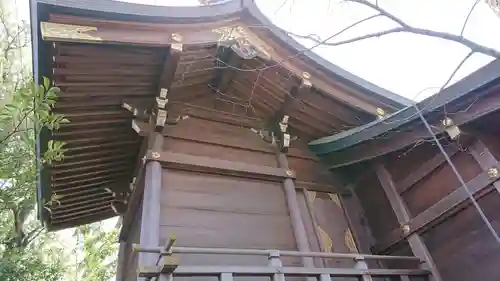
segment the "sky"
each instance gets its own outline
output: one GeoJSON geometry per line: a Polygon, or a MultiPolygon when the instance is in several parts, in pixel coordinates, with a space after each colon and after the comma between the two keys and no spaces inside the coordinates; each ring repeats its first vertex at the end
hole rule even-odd
{"type": "MultiPolygon", "coordinates": [[[[417,101],[429,96],[442,86],[462,59],[470,51],[461,45],[453,42],[411,34],[394,34],[336,47],[321,46],[313,50],[331,62],[379,86],[406,97],[417,101]]],[[[276,25],[291,32],[304,35],[315,34],[322,38],[326,38],[347,26],[363,18],[374,14],[373,10],[354,3],[342,3],[338,0],[255,0],[262,12],[276,25]]],[[[378,0],[379,5],[411,25],[434,30],[460,34],[464,21],[475,0],[378,0]]],[[[500,38],[494,30],[500,30],[500,19],[484,1],[480,1],[470,18],[463,36],[483,45],[500,50],[500,38]]],[[[390,20],[381,18],[371,20],[347,32],[335,40],[351,38],[395,27],[390,20]]],[[[475,53],[463,66],[451,82],[456,81],[492,61],[491,57],[475,53]]],[[[122,0],[122,1],[154,5],[175,6],[194,6],[198,4],[198,0],[122,0]]],[[[311,41],[297,40],[307,46],[312,46],[311,41]]]]}

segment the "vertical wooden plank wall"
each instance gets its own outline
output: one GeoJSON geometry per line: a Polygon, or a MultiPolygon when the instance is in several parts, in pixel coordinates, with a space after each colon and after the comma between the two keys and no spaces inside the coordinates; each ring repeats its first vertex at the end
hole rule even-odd
{"type": "MultiPolygon", "coordinates": [[[[169,128],[164,141],[163,153],[171,152],[214,159],[233,161],[234,165],[244,163],[262,167],[281,168],[287,170],[287,164],[296,174],[297,180],[286,179],[280,180],[247,178],[243,176],[233,176],[214,173],[204,173],[171,167],[164,168],[162,178],[160,237],[160,244],[163,244],[173,231],[177,235],[177,246],[218,247],[295,250],[299,249],[304,251],[319,250],[321,241],[307,202],[301,188],[330,190],[333,186],[327,170],[322,167],[318,160],[300,145],[291,148],[287,156],[282,154],[277,156],[275,149],[271,144],[265,142],[248,128],[193,117],[183,121],[174,127],[169,128]],[[292,223],[292,215],[296,219],[292,223]]],[[[328,251],[351,251],[345,245],[344,233],[347,229],[347,222],[342,208],[336,213],[326,214],[332,209],[315,206],[313,211],[322,218],[328,231],[335,230],[343,234],[329,233],[330,238],[342,237],[333,243],[341,243],[328,251]]],[[[267,263],[266,259],[244,256],[209,257],[205,255],[190,255],[180,259],[184,262],[192,264],[245,265],[258,264],[263,265],[267,263]]],[[[304,264],[311,266],[312,259],[301,260],[289,259],[283,262],[290,265],[304,264]]],[[[317,196],[316,205],[327,198],[326,204],[337,206],[325,191],[325,196],[317,196]]]]}
{"type": "MultiPolygon", "coordinates": [[[[398,254],[411,252],[426,261],[426,265],[434,274],[434,280],[453,281],[480,280],[500,280],[500,270],[498,263],[500,256],[500,248],[468,198],[467,194],[458,181],[450,167],[435,147],[422,145],[404,154],[398,152],[375,164],[373,170],[368,172],[365,180],[359,183],[355,191],[364,209],[375,240],[372,248],[375,253],[384,254],[398,254]]],[[[452,160],[493,226],[499,231],[500,215],[498,207],[500,195],[497,189],[500,185],[498,177],[490,168],[499,168],[500,146],[497,138],[484,136],[464,144],[461,148],[451,145],[446,148],[452,160]]]]}

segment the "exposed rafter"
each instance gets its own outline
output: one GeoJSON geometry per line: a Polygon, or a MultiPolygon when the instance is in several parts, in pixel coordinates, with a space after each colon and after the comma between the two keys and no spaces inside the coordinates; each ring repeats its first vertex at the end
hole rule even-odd
{"type": "Polygon", "coordinates": [[[302,76],[301,85],[292,87],[291,92],[287,95],[279,108],[272,115],[261,130],[256,132],[264,139],[270,139],[271,142],[277,144],[281,152],[287,152],[292,138],[289,131],[289,120],[295,105],[295,104],[300,98],[308,93],[312,85],[309,79],[311,78],[309,73],[304,72],[302,76]]]}
{"type": "Polygon", "coordinates": [[[231,48],[224,46],[219,46],[218,52],[215,63],[216,67],[218,67],[216,76],[210,86],[214,92],[226,93],[227,90],[235,74],[235,68],[240,68],[243,59],[235,52],[231,48]]]}

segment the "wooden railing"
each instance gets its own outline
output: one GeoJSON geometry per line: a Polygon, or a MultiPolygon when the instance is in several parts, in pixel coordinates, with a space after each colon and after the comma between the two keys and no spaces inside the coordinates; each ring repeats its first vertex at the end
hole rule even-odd
{"type": "Polygon", "coordinates": [[[369,269],[366,261],[371,260],[383,261],[388,260],[410,261],[422,263],[417,257],[403,256],[371,255],[339,253],[311,252],[243,249],[211,248],[177,247],[173,247],[173,242],[169,242],[166,247],[146,248],[134,244],[134,251],[138,253],[158,254],[158,260],[155,266],[139,266],[138,275],[146,280],[169,281],[176,277],[218,277],[219,281],[233,281],[233,277],[255,277],[259,276],[270,277],[272,281],[285,281],[287,277],[295,277],[299,276],[313,278],[319,281],[330,281],[336,277],[353,277],[363,281],[372,281],[372,277],[397,277],[402,281],[409,281],[411,276],[428,276],[430,271],[419,268],[411,269],[369,269]],[[250,255],[268,257],[268,266],[188,266],[180,265],[175,253],[189,254],[250,255]],[[281,260],[282,256],[346,259],[354,260],[355,264],[353,268],[289,267],[283,265],[281,260]]]}

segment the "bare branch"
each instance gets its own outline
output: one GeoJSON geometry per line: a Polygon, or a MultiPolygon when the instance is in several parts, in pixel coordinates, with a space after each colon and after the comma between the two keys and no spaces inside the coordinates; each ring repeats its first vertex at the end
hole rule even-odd
{"type": "Polygon", "coordinates": [[[0,144],[1,144],[8,140],[10,137],[19,132],[21,132],[20,130],[21,124],[22,126],[24,122],[27,118],[31,112],[33,110],[30,110],[25,113],[25,114],[15,127],[12,132],[11,132],[7,135],[1,140],[0,139],[0,144]]]}
{"type": "MultiPolygon", "coordinates": [[[[365,0],[343,0],[346,2],[351,2],[360,4],[371,8],[380,13],[376,16],[385,16],[401,26],[383,31],[365,35],[334,43],[327,42],[339,34],[335,34],[329,37],[325,40],[318,40],[309,36],[299,35],[287,32],[291,35],[310,40],[320,45],[333,46],[337,46],[345,44],[394,33],[399,33],[403,32],[443,39],[461,44],[469,48],[471,51],[484,54],[493,57],[500,58],[500,52],[492,48],[481,45],[463,37],[462,35],[457,35],[449,33],[436,31],[420,28],[412,27],[397,17],[377,5],[365,0]]],[[[475,7],[475,4],[471,9],[470,14],[475,7]]],[[[466,21],[463,28],[467,25],[467,19],[466,21]]]]}
{"type": "Polygon", "coordinates": [[[25,236],[22,242],[24,247],[28,246],[28,245],[33,241],[43,232],[44,228],[41,226],[34,229],[29,233],[25,236]]]}
{"type": "Polygon", "coordinates": [[[378,2],[374,4],[366,0],[343,0],[346,2],[351,2],[360,4],[371,8],[375,10],[380,14],[390,19],[398,24],[402,27],[411,27],[403,21],[397,17],[393,15],[384,9],[378,6],[378,2]]]}
{"type": "Polygon", "coordinates": [[[474,42],[461,36],[448,33],[419,28],[411,27],[398,27],[353,38],[342,41],[336,42],[327,42],[330,38],[321,41],[314,38],[310,36],[298,35],[291,33],[291,35],[307,39],[312,41],[318,44],[328,46],[337,46],[382,36],[395,33],[410,33],[430,37],[439,38],[458,43],[468,47],[471,51],[484,54],[496,58],[500,58],[500,52],[492,48],[487,47],[474,42]]]}
{"type": "Polygon", "coordinates": [[[295,35],[291,33],[290,34],[298,37],[305,38],[317,43],[318,45],[333,46],[338,46],[363,40],[378,37],[389,34],[394,33],[404,32],[406,30],[402,27],[398,27],[391,29],[374,33],[361,36],[345,40],[336,42],[325,42],[329,40],[330,39],[320,41],[313,38],[312,37],[295,35]]]}
{"type": "MultiPolygon", "coordinates": [[[[329,45],[334,44],[326,42],[340,35],[350,29],[360,24],[369,20],[383,15],[379,14],[377,14],[369,17],[367,17],[356,22],[346,27],[334,34],[330,36],[323,40],[317,39],[312,36],[319,37],[319,36],[311,34],[309,35],[301,35],[290,32],[283,30],[281,31],[286,32],[286,33],[295,37],[311,40],[317,44],[312,47],[308,49],[307,50],[307,51],[319,46],[320,45],[329,45]]],[[[335,46],[337,45],[332,45],[335,46]]]]}
{"type": "Polygon", "coordinates": [[[474,10],[477,5],[481,0],[476,0],[475,2],[469,11],[467,16],[462,27],[460,34],[460,36],[463,36],[463,34],[468,23],[468,21],[474,10]]]}
{"type": "Polygon", "coordinates": [[[475,52],[473,51],[471,51],[463,58],[454,70],[448,79],[440,89],[439,92],[440,92],[448,85],[455,75],[463,65],[475,52]]]}
{"type": "Polygon", "coordinates": [[[274,13],[275,16],[284,6],[285,6],[288,1],[289,0],[284,0],[280,6],[274,13]]]}

